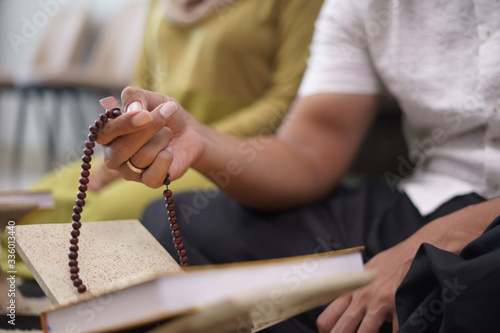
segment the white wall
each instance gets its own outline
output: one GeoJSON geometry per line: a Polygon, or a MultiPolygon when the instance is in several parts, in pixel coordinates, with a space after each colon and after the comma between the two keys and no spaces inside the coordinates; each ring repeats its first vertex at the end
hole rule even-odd
{"type": "Polygon", "coordinates": [[[0,69],[12,71],[17,69],[24,65],[29,58],[30,54],[36,45],[38,36],[40,37],[48,19],[59,11],[80,6],[89,8],[93,15],[93,19],[97,27],[102,21],[106,17],[106,13],[111,13],[126,4],[138,0],[0,0],[0,69]],[[30,22],[36,28],[35,33],[26,28],[27,24],[26,22],[30,22]],[[14,34],[19,37],[22,42],[17,45],[10,39],[15,39],[14,34]]]}

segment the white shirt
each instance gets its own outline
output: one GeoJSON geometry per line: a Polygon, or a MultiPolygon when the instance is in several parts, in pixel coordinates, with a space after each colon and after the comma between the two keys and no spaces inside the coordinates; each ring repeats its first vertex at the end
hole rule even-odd
{"type": "Polygon", "coordinates": [[[415,174],[408,176],[403,162],[400,166],[400,176],[404,179],[399,185],[408,195],[422,215],[427,215],[453,197],[474,192],[489,199],[500,195],[500,1],[486,0],[469,1],[375,0],[326,0],[317,22],[308,67],[299,91],[299,97],[322,93],[379,94],[387,90],[397,99],[403,111],[403,129],[409,149],[408,161],[417,162],[415,174]]]}

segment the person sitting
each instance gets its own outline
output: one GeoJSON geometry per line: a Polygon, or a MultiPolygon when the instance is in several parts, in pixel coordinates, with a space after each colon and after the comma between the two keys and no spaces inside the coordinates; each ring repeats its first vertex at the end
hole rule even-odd
{"type": "MultiPolygon", "coordinates": [[[[293,0],[190,0],[153,0],[150,5],[142,50],[132,85],[172,96],[185,105],[197,120],[219,131],[240,137],[246,137],[275,131],[294,98],[306,65],[316,17],[323,1],[293,0]]],[[[119,179],[119,175],[106,168],[99,158],[94,158],[95,164],[91,173],[89,187],[91,191],[88,197],[84,219],[90,221],[129,219],[139,219],[147,205],[162,195],[161,191],[152,189],[119,179]]],[[[55,210],[34,212],[18,223],[25,224],[67,222],[71,217],[75,191],[80,170],[80,162],[75,162],[43,177],[32,186],[31,190],[51,190],[56,202],[55,210]]],[[[201,190],[212,189],[216,186],[192,169],[186,176],[172,184],[172,188],[177,192],[197,189],[201,190]]]]}
{"type": "MultiPolygon", "coordinates": [[[[177,217],[191,264],[199,264],[261,259],[315,252],[321,240],[329,249],[365,245],[365,267],[379,273],[370,285],[339,298],[325,308],[310,312],[271,328],[268,332],[315,332],[317,323],[320,332],[377,332],[385,322],[392,322],[394,333],[399,327],[397,316],[406,302],[396,302],[396,293],[422,243],[447,251],[441,258],[452,258],[480,235],[500,212],[500,85],[500,70],[498,20],[500,5],[482,1],[446,2],[359,0],[344,1],[326,0],[318,19],[307,70],[292,109],[275,136],[240,139],[217,131],[198,122],[175,98],[135,88],[127,88],[121,93],[124,106],[137,105],[141,109],[129,112],[109,123],[107,132],[98,135],[98,142],[104,145],[105,165],[120,172],[125,179],[140,182],[154,188],[161,186],[168,171],[172,179],[179,179],[191,166],[218,184],[223,193],[207,193],[204,200],[199,200],[201,193],[174,194],[177,217]],[[340,181],[353,158],[374,116],[379,97],[385,91],[395,96],[404,113],[404,127],[411,159],[417,164],[414,173],[401,181],[396,188],[383,181],[367,180],[356,186],[344,186],[340,181]],[[134,116],[148,118],[148,123],[137,127],[133,123],[134,116]],[[140,175],[127,166],[127,161],[144,170],[140,175]]],[[[442,331],[466,331],[463,318],[482,323],[477,329],[493,332],[496,306],[487,293],[498,295],[498,263],[490,260],[496,269],[489,270],[489,277],[475,267],[469,275],[480,274],[490,282],[480,295],[471,295],[464,300],[473,300],[474,312],[470,310],[455,296],[456,306],[443,307],[447,325],[442,331]]],[[[143,222],[170,252],[174,253],[163,201],[147,208],[143,222]]],[[[422,332],[428,327],[437,332],[440,324],[437,316],[427,317],[426,327],[412,325],[412,316],[406,329],[422,332]]],[[[455,275],[451,287],[462,293],[484,282],[474,278],[464,287],[455,275]]],[[[500,243],[491,239],[481,243],[481,247],[500,243]]],[[[446,295],[438,291],[428,299],[446,295]]],[[[411,294],[414,299],[421,296],[415,289],[411,294]]],[[[442,281],[437,277],[422,282],[442,281]]],[[[415,313],[421,312],[417,302],[415,313]]]]}

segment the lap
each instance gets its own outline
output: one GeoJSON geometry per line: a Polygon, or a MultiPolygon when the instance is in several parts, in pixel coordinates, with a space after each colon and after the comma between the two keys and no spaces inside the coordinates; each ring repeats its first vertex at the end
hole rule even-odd
{"type": "MultiPolygon", "coordinates": [[[[247,208],[220,192],[193,192],[174,195],[175,205],[183,240],[192,264],[207,264],[275,258],[321,252],[362,245],[366,246],[365,259],[395,244],[419,229],[425,222],[405,194],[397,191],[393,191],[381,181],[368,180],[355,187],[339,187],[323,200],[314,204],[280,212],[263,212],[247,208]]],[[[174,253],[164,202],[160,200],[151,205],[146,210],[142,222],[168,250],[174,253]]]]}
{"type": "MultiPolygon", "coordinates": [[[[306,206],[275,213],[257,211],[243,206],[220,192],[193,192],[174,195],[176,210],[182,236],[191,265],[222,263],[282,257],[322,252],[363,245],[365,246],[364,257],[365,262],[378,253],[404,240],[429,221],[464,207],[485,200],[474,194],[454,198],[442,206],[430,216],[422,217],[405,193],[391,190],[384,182],[369,179],[354,187],[340,186],[322,201],[306,206]]],[[[169,252],[176,258],[163,200],[154,203],[146,209],[142,222],[169,252]]],[[[302,314],[265,330],[265,332],[316,332],[315,320],[322,310],[322,307],[302,314]]]]}

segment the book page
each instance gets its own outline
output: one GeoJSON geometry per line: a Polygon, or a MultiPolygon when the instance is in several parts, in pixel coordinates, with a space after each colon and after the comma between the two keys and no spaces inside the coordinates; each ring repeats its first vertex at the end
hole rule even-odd
{"type": "Polygon", "coordinates": [[[55,205],[54,199],[50,191],[40,192],[16,191],[7,191],[5,192],[0,192],[0,206],[17,205],[28,202],[31,203],[33,202],[36,203],[38,209],[54,209],[55,205]]]}

